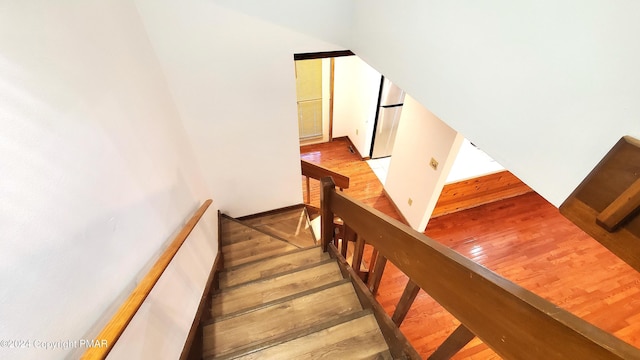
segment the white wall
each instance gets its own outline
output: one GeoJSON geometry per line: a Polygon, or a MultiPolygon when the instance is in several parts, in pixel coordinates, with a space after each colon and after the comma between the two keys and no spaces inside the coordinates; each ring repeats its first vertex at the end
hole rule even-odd
{"type": "Polygon", "coordinates": [[[335,68],[333,137],[348,136],[363,157],[368,157],[370,152],[378,98],[380,86],[381,74],[356,56],[349,56],[336,58],[335,68]]]}
{"type": "Polygon", "coordinates": [[[218,226],[216,210],[211,205],[191,233],[150,293],[109,354],[107,359],[163,359],[172,360],[179,359],[196,313],[218,250],[218,244],[210,240],[217,237],[218,226]]]}
{"type": "Polygon", "coordinates": [[[468,140],[464,139],[453,165],[446,179],[446,183],[450,183],[457,182],[502,171],[505,169],[502,166],[480,149],[475,146],[468,140]]]}
{"type": "Polygon", "coordinates": [[[640,137],[640,44],[637,40],[640,26],[636,16],[640,11],[640,3],[635,1],[573,0],[525,2],[497,1],[481,2],[466,0],[452,2],[415,0],[404,1],[401,6],[387,0],[355,1],[354,39],[350,48],[370,65],[391,78],[417,100],[480,147],[493,158],[554,204],[559,205],[623,134],[640,137]]]}
{"type": "Polygon", "coordinates": [[[160,68],[133,3],[121,1],[59,3],[43,1],[3,2],[0,7],[0,203],[0,339],[32,340],[30,349],[0,348],[0,358],[23,359],[63,358],[71,349],[46,350],[37,348],[35,341],[79,340],[85,336],[108,308],[128,294],[136,275],[181,226],[184,220],[207,195],[206,190],[160,68]]]}
{"type": "Polygon", "coordinates": [[[326,29],[324,35],[330,38],[343,27],[341,15],[349,4],[345,2],[330,1],[320,7],[312,1],[281,1],[283,8],[270,2],[252,1],[200,1],[138,0],[136,2],[151,40],[165,72],[178,108],[211,192],[221,210],[233,216],[246,215],[302,202],[293,53],[339,50],[345,47],[318,40],[314,32],[326,29]],[[337,14],[328,18],[316,18],[324,12],[337,14]],[[299,26],[307,27],[311,36],[299,31],[299,26]],[[269,21],[279,21],[285,25],[277,25],[269,21]]]}
{"type": "Polygon", "coordinates": [[[411,227],[420,232],[424,231],[431,216],[446,180],[448,174],[455,160],[464,137],[439,119],[410,96],[406,95],[404,104],[385,185],[385,189],[411,227]],[[436,171],[429,165],[432,157],[439,163],[436,171]],[[413,200],[410,206],[408,199],[413,200]]]}

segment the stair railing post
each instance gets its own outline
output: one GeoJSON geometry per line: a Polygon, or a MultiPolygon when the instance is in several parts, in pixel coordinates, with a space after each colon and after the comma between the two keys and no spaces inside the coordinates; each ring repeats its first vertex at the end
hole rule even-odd
{"type": "Polygon", "coordinates": [[[334,215],[331,206],[332,193],[335,193],[335,184],[331,177],[326,177],[321,180],[321,243],[323,251],[326,252],[329,244],[333,239],[335,234],[334,227],[334,215]]]}
{"type": "Polygon", "coordinates": [[[310,184],[310,180],[309,176],[305,176],[306,182],[306,204],[309,205],[311,204],[310,184]]]}

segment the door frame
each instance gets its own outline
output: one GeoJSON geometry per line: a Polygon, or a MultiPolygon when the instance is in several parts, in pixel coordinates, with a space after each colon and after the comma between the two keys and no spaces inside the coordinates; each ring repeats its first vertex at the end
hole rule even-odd
{"type": "Polygon", "coordinates": [[[329,127],[328,140],[330,143],[333,139],[333,120],[334,98],[334,87],[335,65],[335,57],[352,56],[356,54],[349,50],[340,50],[338,51],[317,52],[309,53],[298,53],[294,54],[294,61],[303,60],[321,59],[330,58],[330,74],[329,117],[329,127]]]}

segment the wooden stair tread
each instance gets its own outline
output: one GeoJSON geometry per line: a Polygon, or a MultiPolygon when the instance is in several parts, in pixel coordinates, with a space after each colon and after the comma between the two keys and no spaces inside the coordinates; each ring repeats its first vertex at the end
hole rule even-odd
{"type": "Polygon", "coordinates": [[[236,231],[225,235],[224,233],[222,236],[223,240],[222,242],[222,246],[226,246],[238,243],[244,242],[244,241],[262,237],[269,235],[255,229],[248,227],[244,229],[239,229],[236,231]]]}
{"type": "Polygon", "coordinates": [[[343,278],[337,263],[333,261],[325,263],[322,263],[316,266],[299,271],[276,276],[224,289],[213,296],[211,308],[211,314],[215,317],[223,316],[256,306],[260,304],[295,294],[310,289],[316,288],[329,283],[337,281],[343,278]]]}
{"type": "Polygon", "coordinates": [[[316,241],[312,233],[309,224],[305,219],[305,224],[299,224],[296,219],[293,221],[281,222],[276,224],[262,225],[257,227],[259,230],[276,237],[284,239],[293,244],[299,247],[310,247],[316,245],[316,241]]]}
{"type": "Polygon", "coordinates": [[[222,220],[222,229],[221,236],[222,234],[221,242],[223,246],[230,245],[243,242],[244,241],[267,236],[274,237],[270,234],[266,233],[260,229],[257,228],[240,220],[223,215],[222,220]]]}
{"type": "Polygon", "coordinates": [[[373,315],[369,314],[302,337],[241,356],[235,357],[237,359],[249,360],[268,359],[393,359],[373,315]]]}
{"type": "Polygon", "coordinates": [[[242,358],[253,359],[300,359],[340,358],[357,359],[393,359],[372,310],[364,310],[351,281],[345,279],[338,263],[317,246],[308,219],[306,209],[299,207],[238,220],[222,215],[220,247],[224,268],[218,272],[218,289],[211,298],[210,317],[201,323],[203,333],[201,347],[203,358],[228,359],[242,358]]]}
{"type": "Polygon", "coordinates": [[[256,232],[256,230],[233,219],[229,218],[223,217],[221,223],[222,245],[227,245],[235,242],[242,241],[244,236],[247,234],[251,234],[256,232]]]}
{"type": "Polygon", "coordinates": [[[222,289],[266,277],[275,275],[320,262],[329,259],[329,255],[325,253],[318,247],[292,251],[269,258],[261,261],[244,264],[238,267],[232,268],[219,273],[219,287],[222,289]]]}
{"type": "Polygon", "coordinates": [[[231,267],[257,260],[266,258],[279,253],[282,253],[297,249],[297,247],[282,240],[267,236],[264,236],[234,244],[222,246],[221,250],[223,254],[225,267],[231,267]]]}
{"type": "Polygon", "coordinates": [[[343,284],[301,297],[295,298],[285,302],[213,323],[204,327],[204,356],[214,355],[218,356],[237,351],[241,348],[248,347],[283,336],[291,332],[295,332],[363,309],[350,282],[343,284]]]}
{"type": "Polygon", "coordinates": [[[300,247],[306,247],[313,246],[317,243],[312,233],[306,210],[302,207],[300,208],[261,217],[242,220],[243,223],[253,227],[263,232],[290,242],[300,247]]]}
{"type": "Polygon", "coordinates": [[[225,253],[230,253],[239,254],[244,251],[252,249],[257,246],[261,246],[273,243],[282,243],[286,244],[288,243],[282,240],[260,232],[256,231],[250,238],[244,241],[222,246],[221,250],[225,253]]]}
{"type": "Polygon", "coordinates": [[[288,220],[301,218],[300,217],[302,213],[306,216],[304,206],[299,207],[294,209],[290,209],[275,213],[257,217],[241,218],[240,221],[245,224],[250,225],[256,226],[275,223],[288,220]]]}

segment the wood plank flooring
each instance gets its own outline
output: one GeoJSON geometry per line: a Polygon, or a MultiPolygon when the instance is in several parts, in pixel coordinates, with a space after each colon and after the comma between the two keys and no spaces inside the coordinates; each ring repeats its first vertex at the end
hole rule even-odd
{"type": "MultiPolygon", "coordinates": [[[[428,224],[425,234],[507,278],[639,348],[640,346],[640,274],[619,259],[561,215],[556,208],[534,192],[432,219],[428,224]]],[[[382,186],[366,163],[350,153],[344,141],[301,147],[301,157],[352,177],[351,187],[344,192],[397,219],[401,219],[382,191],[382,186]]],[[[400,329],[424,358],[428,357],[458,325],[458,321],[421,290],[400,329]]],[[[408,278],[388,262],[380,287],[377,298],[388,313],[392,314],[406,284],[408,278]]],[[[453,359],[497,359],[501,358],[475,338],[453,359]]],[[[311,200],[319,204],[318,184],[311,189],[311,200]]]]}
{"type": "Polygon", "coordinates": [[[524,194],[533,191],[518,178],[508,171],[502,171],[490,174],[470,179],[463,180],[445,185],[442,191],[431,217],[436,217],[504,199],[524,194]]]}
{"type": "MultiPolygon", "coordinates": [[[[336,140],[335,142],[302,146],[301,149],[301,158],[310,162],[318,164],[347,176],[350,178],[350,188],[344,189],[344,193],[363,202],[368,205],[373,207],[398,220],[403,221],[388,198],[384,194],[383,187],[376,176],[367,164],[357,155],[349,151],[349,143],[344,140],[336,140]]],[[[319,181],[312,179],[310,180],[311,188],[311,205],[318,207],[320,206],[319,186],[319,181]]],[[[306,199],[306,189],[304,183],[304,177],[302,177],[303,198],[306,199]]]]}

